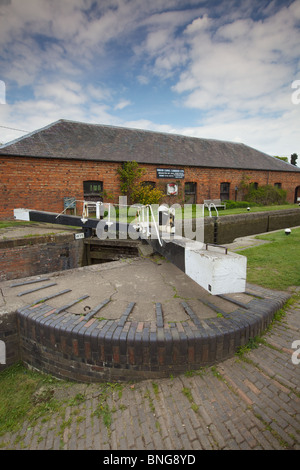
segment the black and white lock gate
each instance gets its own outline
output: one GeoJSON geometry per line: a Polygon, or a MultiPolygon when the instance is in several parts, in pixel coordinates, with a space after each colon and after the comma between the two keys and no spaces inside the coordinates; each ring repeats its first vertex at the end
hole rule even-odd
{"type": "Polygon", "coordinates": [[[166,258],[204,289],[214,295],[246,292],[246,279],[247,257],[229,251],[223,247],[204,243],[179,236],[174,233],[174,223],[175,213],[164,205],[159,211],[159,229],[152,230],[152,234],[157,236],[150,236],[150,232],[143,222],[135,224],[115,223],[97,219],[26,209],[14,209],[14,218],[18,220],[41,222],[77,227],[81,227],[85,237],[91,237],[95,229],[99,238],[99,232],[103,231],[112,230],[123,234],[122,238],[130,232],[135,232],[134,238],[146,240],[153,248],[157,252],[166,258]]]}

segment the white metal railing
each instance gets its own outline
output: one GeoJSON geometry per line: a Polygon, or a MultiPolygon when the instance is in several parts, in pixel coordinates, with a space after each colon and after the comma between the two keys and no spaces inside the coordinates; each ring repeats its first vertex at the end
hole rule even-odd
{"type": "Polygon", "coordinates": [[[158,227],[157,221],[156,221],[153,210],[151,205],[132,205],[105,203],[101,201],[94,202],[92,201],[79,201],[83,202],[82,221],[84,223],[86,222],[89,216],[89,210],[92,208],[96,210],[96,219],[104,218],[105,208],[106,206],[108,212],[107,217],[105,220],[106,225],[110,226],[114,223],[111,219],[111,206],[132,207],[137,209],[136,217],[136,221],[132,224],[134,228],[144,234],[148,238],[151,234],[151,223],[153,226],[160,246],[162,246],[162,242],[158,227]]]}
{"type": "Polygon", "coordinates": [[[56,216],[56,219],[60,217],[68,208],[78,202],[83,203],[82,215],[81,220],[83,224],[88,220],[91,209],[94,214],[96,211],[96,219],[104,219],[105,209],[107,207],[107,218],[105,219],[106,225],[110,226],[114,223],[111,219],[111,209],[113,206],[128,207],[133,207],[137,208],[136,221],[132,224],[135,229],[142,232],[147,238],[151,235],[151,228],[154,228],[160,246],[163,245],[158,223],[157,222],[151,205],[141,205],[137,204],[133,205],[107,203],[100,201],[71,200],[73,201],[65,207],[63,211],[56,216]]]}
{"type": "Polygon", "coordinates": [[[79,202],[83,204],[82,214],[82,218],[81,219],[83,223],[85,223],[89,216],[89,209],[94,208],[95,208],[96,212],[96,218],[100,220],[101,214],[101,204],[104,204],[100,201],[95,202],[91,201],[79,200],[72,200],[72,202],[65,207],[63,211],[60,212],[56,217],[56,219],[60,217],[65,211],[71,207],[74,207],[74,201],[75,203],[79,202]]]}
{"type": "Polygon", "coordinates": [[[205,206],[208,208],[209,212],[209,216],[212,217],[211,212],[211,210],[212,206],[215,210],[217,214],[218,217],[218,211],[215,204],[211,202],[212,203],[207,204],[206,202],[204,205],[205,206]]]}
{"type": "Polygon", "coordinates": [[[155,232],[160,246],[162,246],[162,242],[159,231],[157,223],[154,215],[153,210],[151,205],[133,205],[132,207],[137,207],[137,212],[136,216],[137,220],[133,225],[133,226],[137,231],[141,231],[147,238],[151,235],[151,224],[154,225],[155,232]],[[151,221],[150,223],[150,215],[151,217],[151,221]]]}
{"type": "Polygon", "coordinates": [[[144,232],[142,233],[146,233],[146,236],[149,237],[151,232],[150,231],[150,220],[149,215],[151,215],[151,219],[153,222],[158,241],[159,241],[160,246],[162,246],[162,242],[154,215],[153,210],[151,205],[145,205],[147,206],[142,206],[142,219],[144,228],[144,232]],[[146,225],[145,222],[145,217],[144,211],[146,208],[146,225]]]}
{"type": "Polygon", "coordinates": [[[84,203],[84,201],[78,200],[71,200],[73,201],[69,203],[71,204],[66,205],[66,206],[63,211],[59,213],[56,217],[56,219],[62,215],[67,209],[74,206],[74,201],[75,203],[80,202],[84,203]]]}

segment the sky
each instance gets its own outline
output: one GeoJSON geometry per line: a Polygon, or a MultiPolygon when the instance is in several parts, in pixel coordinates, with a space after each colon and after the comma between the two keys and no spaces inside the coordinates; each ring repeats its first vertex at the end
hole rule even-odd
{"type": "Polygon", "coordinates": [[[300,161],[300,0],[43,0],[0,0],[0,142],[5,143],[61,119],[142,129],[236,142],[241,142],[271,155],[286,156],[297,153],[300,161]]]}

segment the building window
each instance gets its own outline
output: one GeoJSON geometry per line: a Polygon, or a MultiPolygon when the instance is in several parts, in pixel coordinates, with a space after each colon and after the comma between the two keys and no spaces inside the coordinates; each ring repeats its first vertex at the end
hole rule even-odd
{"type": "Polygon", "coordinates": [[[156,183],[152,181],[143,181],[142,184],[142,186],[146,186],[152,188],[150,189],[154,189],[156,185],[156,183]]]}
{"type": "Polygon", "coordinates": [[[193,182],[186,182],[185,185],[185,203],[190,204],[195,204],[196,202],[197,187],[197,183],[193,182]]]}
{"type": "Polygon", "coordinates": [[[258,188],[258,183],[256,182],[255,182],[251,183],[251,184],[254,190],[257,190],[258,188]]]}
{"type": "Polygon", "coordinates": [[[281,183],[279,182],[275,183],[274,185],[277,189],[281,189],[281,183]]]}
{"type": "Polygon", "coordinates": [[[220,197],[221,201],[228,200],[229,200],[230,188],[230,183],[226,182],[222,182],[220,185],[220,197]]]}
{"type": "Polygon", "coordinates": [[[84,181],[83,184],[84,195],[84,199],[87,201],[97,201],[102,200],[103,186],[103,182],[101,181],[84,181]]]}

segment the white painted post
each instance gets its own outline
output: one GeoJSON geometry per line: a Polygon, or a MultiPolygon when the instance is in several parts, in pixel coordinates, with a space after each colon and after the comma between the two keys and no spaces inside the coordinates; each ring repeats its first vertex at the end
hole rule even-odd
{"type": "Polygon", "coordinates": [[[96,204],[96,218],[100,220],[100,201],[97,201],[96,204]]]}
{"type": "Polygon", "coordinates": [[[0,340],[0,364],[6,364],[6,346],[4,342],[5,341],[0,340]]]}

